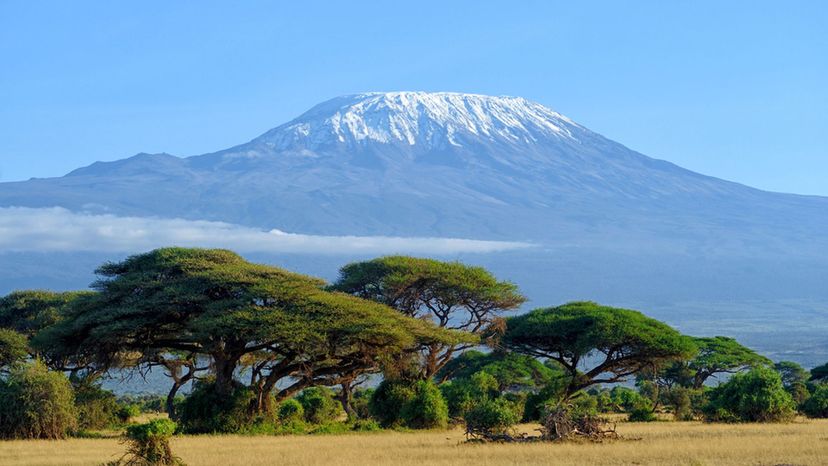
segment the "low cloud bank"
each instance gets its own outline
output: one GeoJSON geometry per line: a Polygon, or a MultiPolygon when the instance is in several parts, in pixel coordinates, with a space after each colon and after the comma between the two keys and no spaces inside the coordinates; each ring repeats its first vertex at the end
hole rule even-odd
{"type": "Polygon", "coordinates": [[[220,247],[242,252],[301,253],[327,254],[356,253],[387,254],[399,253],[416,254],[487,253],[531,247],[530,243],[442,238],[365,236],[327,236],[296,234],[273,230],[268,231],[222,222],[144,217],[128,217],[75,213],[63,208],[36,208],[10,207],[0,209],[0,252],[45,251],[137,252],[165,246],[202,247],[220,247]]]}

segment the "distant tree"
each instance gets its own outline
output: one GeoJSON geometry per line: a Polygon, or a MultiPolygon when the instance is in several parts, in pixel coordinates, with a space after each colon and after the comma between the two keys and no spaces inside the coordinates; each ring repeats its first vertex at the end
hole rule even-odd
{"type": "Polygon", "coordinates": [[[696,349],[692,341],[664,323],[648,317],[637,311],[609,307],[590,302],[574,302],[557,307],[537,309],[523,315],[507,319],[501,345],[518,353],[556,361],[568,375],[569,380],[562,397],[568,398],[581,390],[596,384],[620,382],[648,367],[677,359],[692,357],[696,349]]]}
{"type": "Polygon", "coordinates": [[[459,337],[420,320],[407,318],[382,305],[344,294],[323,291],[323,281],[274,267],[250,263],[230,251],[180,248],[165,248],[129,257],[122,262],[105,264],[96,271],[102,277],[92,285],[97,293],[75,301],[64,319],[37,335],[35,342],[56,352],[94,361],[97,367],[108,368],[122,363],[123,358],[130,357],[138,364],[150,364],[160,355],[178,353],[208,358],[215,381],[212,388],[218,396],[231,396],[240,382],[236,378],[238,368],[246,366],[250,372],[249,388],[256,393],[255,410],[270,411],[275,397],[270,396],[277,387],[275,401],[283,400],[311,385],[336,385],[342,376],[378,370],[381,361],[409,348],[424,344],[454,343],[459,337]]]}
{"type": "Polygon", "coordinates": [[[817,382],[828,382],[828,363],[818,366],[810,370],[810,376],[809,380],[817,382]]]}
{"type": "Polygon", "coordinates": [[[0,328],[0,374],[7,372],[25,361],[28,354],[28,349],[27,340],[25,336],[12,330],[0,328]]]}
{"type": "MultiPolygon", "coordinates": [[[[28,340],[32,339],[36,334],[60,321],[69,308],[76,300],[94,294],[86,291],[68,292],[55,292],[43,290],[14,291],[0,299],[0,328],[12,330],[22,335],[28,340]]],[[[30,356],[38,358],[49,367],[55,370],[68,371],[73,378],[87,377],[91,380],[100,376],[101,372],[96,370],[85,361],[74,359],[63,353],[46,351],[35,345],[27,344],[27,351],[30,356]]]]}
{"type": "Polygon", "coordinates": [[[699,349],[698,355],[688,362],[688,367],[694,372],[692,388],[700,389],[708,379],[724,373],[732,374],[760,366],[769,366],[773,363],[767,358],[740,344],[733,338],[721,336],[712,337],[694,338],[694,342],[699,349]]]}
{"type": "Polygon", "coordinates": [[[814,418],[828,418],[828,385],[819,385],[815,390],[813,394],[803,403],[802,408],[803,413],[809,417],[814,418]]]}
{"type": "Polygon", "coordinates": [[[492,376],[497,382],[499,392],[508,390],[521,391],[536,389],[549,383],[553,378],[562,376],[563,372],[558,365],[548,365],[531,356],[500,351],[485,353],[478,351],[470,350],[448,362],[437,374],[436,379],[441,380],[470,379],[475,373],[483,372],[492,376]]]}
{"type": "Polygon", "coordinates": [[[774,363],[774,368],[780,375],[782,382],[786,389],[790,390],[795,384],[808,382],[809,372],[796,362],[788,361],[781,361],[775,364],[774,363]]]}
{"type": "MultiPolygon", "coordinates": [[[[468,266],[457,262],[449,262],[400,256],[390,256],[363,262],[348,264],[340,270],[340,276],[330,289],[351,294],[387,305],[410,317],[428,318],[441,327],[481,335],[498,325],[500,313],[518,308],[525,300],[514,284],[498,280],[484,268],[468,266]]],[[[465,341],[452,344],[431,343],[421,346],[420,378],[431,379],[456,355],[474,346],[476,341],[465,341]]]]}

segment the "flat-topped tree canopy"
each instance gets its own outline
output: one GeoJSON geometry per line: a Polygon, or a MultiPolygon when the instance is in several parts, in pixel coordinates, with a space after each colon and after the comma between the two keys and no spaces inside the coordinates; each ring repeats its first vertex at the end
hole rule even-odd
{"type": "Polygon", "coordinates": [[[699,337],[693,339],[699,350],[696,357],[689,361],[688,366],[694,375],[693,388],[701,388],[708,379],[718,374],[739,372],[753,367],[764,366],[769,366],[773,364],[771,360],[742,345],[732,338],[723,336],[699,337]]]}
{"type": "MultiPolygon", "coordinates": [[[[458,262],[449,262],[404,256],[388,256],[372,260],[348,264],[340,270],[340,278],[329,288],[388,305],[407,316],[428,319],[441,327],[481,335],[498,322],[501,312],[517,309],[525,300],[513,283],[499,280],[484,268],[466,265],[458,262]]],[[[474,345],[462,342],[457,344],[431,345],[423,347],[422,378],[431,378],[458,353],[474,345]]]]}
{"type": "Polygon", "coordinates": [[[250,263],[229,250],[165,248],[130,257],[123,262],[107,264],[97,270],[101,278],[93,286],[97,293],[76,301],[67,317],[38,337],[40,344],[91,355],[102,365],[110,365],[127,352],[156,355],[161,351],[178,351],[207,356],[212,358],[218,389],[230,391],[237,382],[233,377],[243,358],[253,371],[251,385],[267,394],[279,380],[291,377],[293,383],[279,393],[283,398],[310,384],[333,380],[341,373],[374,370],[380,359],[425,343],[449,344],[469,340],[462,335],[441,329],[421,320],[408,318],[383,305],[346,294],[326,291],[322,280],[270,266],[250,263]]]}
{"type": "Polygon", "coordinates": [[[68,305],[79,297],[92,294],[88,291],[57,292],[46,290],[22,290],[13,292],[0,298],[0,328],[9,328],[30,338],[43,329],[55,323],[62,318],[62,314],[68,305]]]}
{"type": "Polygon", "coordinates": [[[561,306],[537,309],[525,314],[507,319],[505,332],[500,342],[503,346],[516,352],[556,361],[569,373],[571,380],[564,395],[568,397],[580,390],[595,384],[618,382],[650,366],[669,360],[692,357],[696,350],[692,340],[664,323],[646,316],[639,311],[609,307],[590,302],[573,302],[561,306]]]}

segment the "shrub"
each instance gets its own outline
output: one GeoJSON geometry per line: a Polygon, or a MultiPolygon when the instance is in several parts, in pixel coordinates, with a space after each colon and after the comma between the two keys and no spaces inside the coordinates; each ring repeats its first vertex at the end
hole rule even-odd
{"type": "Polygon", "coordinates": [[[709,403],[704,408],[705,417],[710,421],[729,422],[778,422],[790,420],[795,413],[795,404],[791,396],[784,388],[779,374],[771,368],[759,367],[748,372],[734,375],[731,379],[711,390],[709,403]]]}
{"type": "Polygon", "coordinates": [[[461,418],[477,403],[490,399],[495,398],[499,396],[499,385],[497,379],[487,372],[477,372],[467,379],[458,378],[451,382],[444,384],[440,387],[441,393],[446,401],[448,408],[449,415],[453,418],[461,418]]]}
{"type": "Polygon", "coordinates": [[[402,421],[401,414],[403,408],[415,395],[413,388],[408,384],[401,381],[385,380],[378,385],[371,397],[369,403],[369,409],[372,416],[384,427],[392,427],[400,425],[402,421]]]}
{"type": "Polygon", "coordinates": [[[508,429],[518,422],[520,418],[514,404],[503,398],[499,398],[492,400],[486,400],[477,404],[473,407],[465,414],[464,419],[467,433],[478,435],[493,435],[506,433],[508,429]]]}
{"type": "Polygon", "coordinates": [[[628,419],[631,422],[652,422],[657,420],[657,416],[652,412],[652,408],[646,404],[642,404],[642,405],[631,410],[628,419]]]}
{"type": "Polygon", "coordinates": [[[418,381],[414,386],[414,396],[408,402],[404,404],[400,415],[406,426],[417,429],[446,428],[448,421],[448,409],[445,401],[438,387],[432,381],[418,381]]]}
{"type": "Polygon", "coordinates": [[[690,389],[682,387],[673,387],[664,394],[665,401],[672,407],[675,420],[682,421],[692,420],[694,418],[693,399],[692,397],[693,391],[690,389]]]}
{"type": "Polygon", "coordinates": [[[103,389],[100,385],[84,379],[74,381],[75,399],[75,403],[77,407],[79,428],[85,430],[90,429],[94,430],[112,427],[118,424],[120,407],[117,402],[116,396],[110,391],[103,389]]]}
{"type": "Polygon", "coordinates": [[[803,403],[802,410],[805,415],[812,418],[828,418],[828,385],[824,385],[818,387],[814,393],[803,403]]]}
{"type": "Polygon", "coordinates": [[[351,430],[361,432],[368,432],[379,431],[383,429],[378,422],[372,419],[358,419],[352,422],[351,430]]]}
{"type": "Polygon", "coordinates": [[[286,399],[278,406],[278,418],[281,423],[285,423],[299,421],[304,418],[304,409],[301,403],[295,399],[286,399]]]}
{"type": "Polygon", "coordinates": [[[144,424],[138,424],[129,426],[126,431],[125,438],[128,444],[127,454],[116,464],[154,466],[183,465],[182,461],[173,455],[169,443],[170,437],[174,434],[177,427],[175,423],[169,419],[159,418],[144,424]]]}
{"type": "Polygon", "coordinates": [[[341,404],[335,400],[331,391],[323,387],[311,387],[302,391],[296,399],[302,406],[304,410],[304,417],[307,422],[314,424],[323,424],[332,421],[337,418],[341,411],[341,404]]]}
{"type": "Polygon", "coordinates": [[[351,405],[356,415],[357,419],[367,419],[371,417],[370,410],[370,406],[369,408],[371,398],[374,392],[374,389],[359,389],[354,391],[352,399],[351,405]]]}
{"type": "Polygon", "coordinates": [[[117,413],[118,419],[123,423],[129,422],[131,418],[132,419],[137,417],[141,414],[141,410],[139,404],[122,404],[117,413]]]}
{"type": "Polygon", "coordinates": [[[194,389],[181,403],[177,408],[177,420],[182,430],[187,433],[238,433],[250,428],[257,420],[251,408],[257,396],[247,387],[237,386],[228,396],[217,393],[215,384],[208,380],[196,384],[194,389]]]}
{"type": "Polygon", "coordinates": [[[538,392],[530,394],[527,397],[524,406],[524,412],[522,420],[525,422],[540,421],[543,415],[545,406],[552,404],[556,404],[560,399],[563,394],[564,389],[562,381],[553,381],[538,392]]]}
{"type": "Polygon", "coordinates": [[[72,387],[69,381],[62,373],[48,371],[43,364],[38,362],[14,368],[5,379],[0,378],[0,438],[11,439],[15,438],[24,439],[42,438],[47,439],[57,439],[64,438],[77,427],[77,415],[72,387]]]}

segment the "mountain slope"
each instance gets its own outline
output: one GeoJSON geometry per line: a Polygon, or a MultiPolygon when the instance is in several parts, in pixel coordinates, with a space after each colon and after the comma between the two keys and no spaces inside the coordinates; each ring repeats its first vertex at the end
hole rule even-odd
{"type": "Polygon", "coordinates": [[[541,243],[615,248],[632,251],[642,247],[678,251],[713,251],[731,254],[814,254],[828,249],[822,233],[828,226],[828,202],[826,198],[770,193],[688,171],[670,163],[647,157],[599,135],[543,106],[521,98],[445,93],[396,92],[363,94],[332,99],[242,145],[211,154],[182,159],[164,154],[142,154],[116,162],[96,163],[59,178],[0,184],[0,206],[58,206],[84,211],[215,220],[313,234],[455,236],[485,239],[529,240],[541,243]]]}

